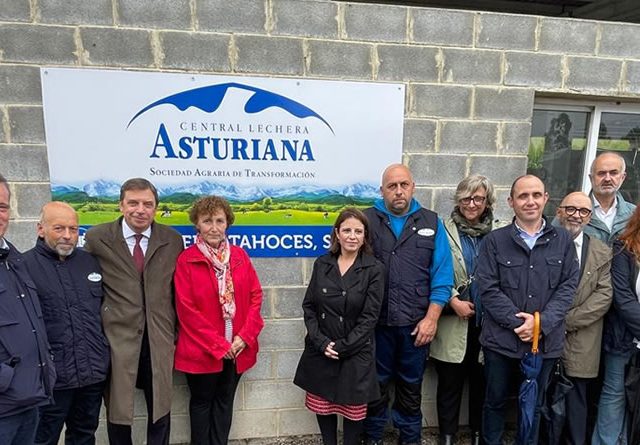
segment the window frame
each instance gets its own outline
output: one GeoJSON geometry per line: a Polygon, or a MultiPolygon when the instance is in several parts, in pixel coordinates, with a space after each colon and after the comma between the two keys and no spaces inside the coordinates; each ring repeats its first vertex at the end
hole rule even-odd
{"type": "Polygon", "coordinates": [[[582,173],[582,191],[588,194],[591,190],[591,183],[589,177],[590,167],[596,156],[599,131],[602,117],[602,113],[637,114],[640,120],[640,103],[623,103],[616,101],[595,101],[589,102],[585,100],[553,98],[546,98],[540,97],[535,100],[533,110],[570,111],[589,112],[589,119],[587,137],[585,152],[585,167],[582,173]]]}

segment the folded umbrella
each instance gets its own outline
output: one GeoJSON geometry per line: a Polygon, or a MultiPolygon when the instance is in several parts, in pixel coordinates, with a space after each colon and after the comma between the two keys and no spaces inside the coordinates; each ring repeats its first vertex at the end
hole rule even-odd
{"type": "Polygon", "coordinates": [[[518,398],[519,414],[518,428],[516,442],[519,445],[525,445],[532,434],[538,390],[537,378],[540,373],[542,366],[542,357],[538,349],[538,344],[540,333],[540,313],[534,312],[534,326],[532,350],[526,353],[522,359],[520,365],[524,378],[520,386],[518,398]]]}
{"type": "Polygon", "coordinates": [[[562,434],[566,419],[566,396],[573,387],[573,383],[566,375],[562,361],[558,359],[553,372],[549,380],[545,394],[545,402],[541,410],[542,419],[541,423],[540,442],[549,445],[559,445],[562,441],[562,434]]]}

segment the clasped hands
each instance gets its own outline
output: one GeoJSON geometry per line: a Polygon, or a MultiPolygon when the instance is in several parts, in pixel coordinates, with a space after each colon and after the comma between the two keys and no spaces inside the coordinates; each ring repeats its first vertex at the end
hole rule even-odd
{"type": "Polygon", "coordinates": [[[246,343],[239,335],[234,336],[230,349],[224,356],[225,359],[235,360],[235,358],[247,347],[246,343]]]}
{"type": "Polygon", "coordinates": [[[332,348],[335,346],[335,342],[331,341],[326,347],[324,353],[326,357],[337,360],[339,359],[339,353],[332,348]]]}

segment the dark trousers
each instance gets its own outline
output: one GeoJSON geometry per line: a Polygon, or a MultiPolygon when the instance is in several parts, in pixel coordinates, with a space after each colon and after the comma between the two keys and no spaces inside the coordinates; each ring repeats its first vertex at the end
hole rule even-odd
{"type": "Polygon", "coordinates": [[[566,444],[575,445],[585,445],[590,443],[590,436],[587,436],[587,422],[588,402],[587,396],[588,386],[593,379],[588,379],[573,377],[569,377],[573,384],[573,388],[568,392],[565,398],[566,404],[566,419],[564,432],[566,444]]]}
{"type": "MultiPolygon", "coordinates": [[[[505,419],[505,408],[511,379],[516,378],[520,384],[523,380],[523,375],[520,369],[520,359],[509,357],[484,348],[486,387],[485,400],[483,412],[482,432],[485,445],[502,445],[505,419]]],[[[527,444],[536,445],[538,441],[538,432],[540,421],[540,412],[544,399],[544,390],[539,390],[537,396],[532,432],[527,444]]],[[[537,378],[538,388],[545,388],[557,359],[544,359],[540,373],[537,378]]]]}
{"type": "MultiPolygon", "coordinates": [[[[153,423],[153,395],[152,372],[150,349],[148,337],[146,330],[143,337],[138,369],[136,385],[138,388],[143,390],[146,404],[148,417],[147,422],[147,444],[152,445],[168,445],[170,436],[170,412],[153,423]]],[[[116,424],[109,422],[107,424],[107,431],[110,445],[132,445],[131,429],[131,425],[116,424]]]]}
{"type": "Polygon", "coordinates": [[[421,387],[426,365],[426,360],[428,353],[428,345],[414,347],[415,336],[410,335],[415,326],[394,327],[384,326],[378,326],[375,333],[376,343],[376,368],[381,391],[381,398],[369,404],[364,426],[366,435],[373,440],[381,440],[383,435],[388,416],[389,388],[391,382],[395,383],[395,398],[391,411],[391,415],[394,426],[399,429],[400,443],[420,443],[422,422],[421,403],[421,387]]]}
{"type": "Polygon", "coordinates": [[[39,413],[38,408],[34,407],[20,413],[4,417],[0,417],[0,444],[5,445],[30,445],[34,444],[35,435],[38,423],[39,413]]]}
{"type": "Polygon", "coordinates": [[[78,388],[62,390],[53,390],[54,403],[40,408],[40,418],[37,430],[35,443],[39,445],[57,445],[63,427],[66,422],[65,437],[65,443],[71,445],[95,445],[95,432],[99,423],[99,417],[103,394],[106,385],[106,381],[96,383],[78,388]]]}
{"type": "Polygon", "coordinates": [[[232,419],[234,397],[241,375],[236,373],[235,363],[230,360],[223,360],[223,369],[220,373],[198,374],[186,374],[187,382],[191,393],[189,405],[191,432],[191,445],[227,445],[232,419]]]}
{"type": "Polygon", "coordinates": [[[480,328],[475,326],[475,318],[468,322],[467,343],[465,355],[461,363],[450,363],[433,359],[438,376],[437,395],[437,411],[440,434],[454,435],[458,432],[460,410],[465,380],[469,380],[469,403],[468,407],[469,417],[469,425],[472,431],[481,431],[483,402],[485,389],[484,368],[478,360],[481,347],[479,342],[480,328]]]}
{"type": "MultiPolygon", "coordinates": [[[[316,415],[322,437],[323,445],[338,445],[337,428],[337,415],[316,415]]],[[[362,431],[363,421],[353,421],[343,417],[343,445],[358,445],[360,442],[360,435],[362,431]]]]}

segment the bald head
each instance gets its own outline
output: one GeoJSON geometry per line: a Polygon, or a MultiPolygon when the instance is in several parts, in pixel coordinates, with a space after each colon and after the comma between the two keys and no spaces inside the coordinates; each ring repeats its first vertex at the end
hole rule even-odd
{"type": "Polygon", "coordinates": [[[572,192],[565,196],[560,205],[556,210],[556,215],[561,226],[568,230],[574,238],[578,236],[589,222],[591,218],[592,206],[591,200],[584,192],[572,192]]]}
{"type": "Polygon", "coordinates": [[[63,202],[54,201],[44,205],[42,209],[40,221],[37,226],[37,232],[39,237],[43,239],[47,246],[56,252],[62,260],[73,252],[78,240],[78,219],[76,211],[69,205],[63,202]]]}
{"type": "Polygon", "coordinates": [[[415,184],[410,170],[404,164],[392,164],[385,169],[382,178],[381,193],[387,210],[396,215],[404,215],[409,211],[415,188],[415,184]]]}

